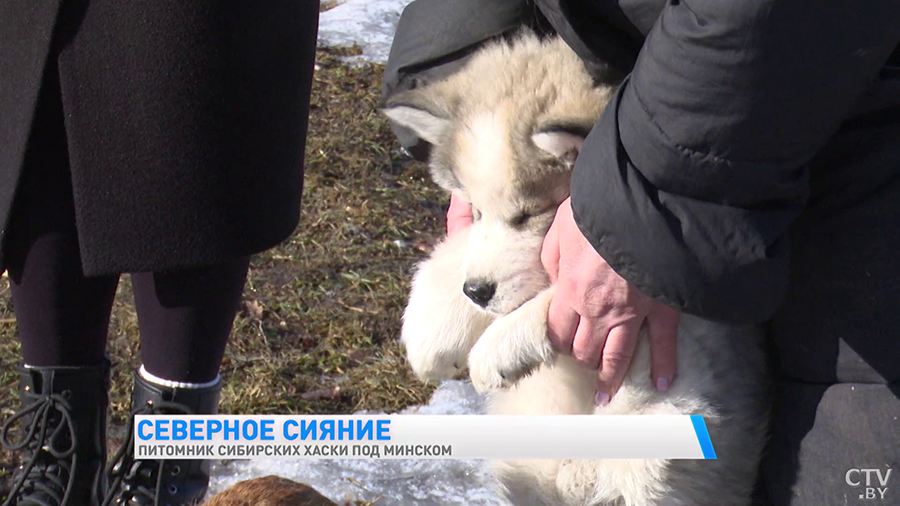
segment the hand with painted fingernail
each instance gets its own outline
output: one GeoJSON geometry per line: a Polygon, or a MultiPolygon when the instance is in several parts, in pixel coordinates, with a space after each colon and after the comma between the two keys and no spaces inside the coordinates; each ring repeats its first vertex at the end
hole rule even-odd
{"type": "Polygon", "coordinates": [[[614,271],[596,251],[580,231],[574,220],[570,200],[566,199],[559,207],[553,223],[544,241],[541,258],[544,266],[556,286],[555,294],[548,311],[548,334],[557,351],[569,354],[584,365],[598,370],[596,405],[605,406],[620,387],[627,373],[637,346],[640,328],[646,323],[649,331],[652,360],[651,382],[662,392],[668,389],[675,375],[675,344],[679,318],[677,311],[646,296],[614,271]]]}

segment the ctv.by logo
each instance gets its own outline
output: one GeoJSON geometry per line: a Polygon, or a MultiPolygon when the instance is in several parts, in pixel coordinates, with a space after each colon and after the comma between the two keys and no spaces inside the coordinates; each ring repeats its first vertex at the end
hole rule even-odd
{"type": "Polygon", "coordinates": [[[863,487],[858,499],[871,500],[879,499],[883,500],[888,490],[887,485],[893,469],[860,469],[854,468],[848,470],[845,475],[845,482],[852,487],[863,487]]]}

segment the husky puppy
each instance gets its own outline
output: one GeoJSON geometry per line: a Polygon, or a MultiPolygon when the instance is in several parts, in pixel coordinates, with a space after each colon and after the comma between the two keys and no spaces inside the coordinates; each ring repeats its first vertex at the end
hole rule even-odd
{"type": "Polygon", "coordinates": [[[473,226],[445,240],[417,269],[403,320],[402,337],[413,371],[426,382],[452,377],[467,366],[475,387],[488,394],[491,414],[703,414],[719,460],[551,460],[496,462],[493,468],[506,496],[520,506],[734,506],[748,505],[766,429],[767,414],[760,329],[750,326],[725,326],[683,314],[677,340],[677,377],[667,392],[658,392],[651,383],[649,342],[644,332],[626,381],[606,407],[594,406],[596,372],[580,366],[570,356],[557,356],[547,338],[546,316],[554,292],[540,261],[541,245],[559,204],[568,196],[572,164],[585,136],[600,115],[613,90],[595,84],[574,52],[559,38],[542,40],[527,32],[509,42],[492,43],[473,56],[465,68],[446,80],[395,95],[386,103],[385,114],[433,145],[429,166],[434,181],[447,190],[460,192],[473,205],[473,226]]]}

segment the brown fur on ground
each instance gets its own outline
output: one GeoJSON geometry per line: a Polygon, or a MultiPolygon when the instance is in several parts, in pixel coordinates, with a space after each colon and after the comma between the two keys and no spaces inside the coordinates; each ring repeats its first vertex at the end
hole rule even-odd
{"type": "Polygon", "coordinates": [[[236,484],[213,497],[201,506],[339,506],[335,503],[323,496],[310,486],[277,476],[271,475],[264,477],[243,481],[236,484]]]}

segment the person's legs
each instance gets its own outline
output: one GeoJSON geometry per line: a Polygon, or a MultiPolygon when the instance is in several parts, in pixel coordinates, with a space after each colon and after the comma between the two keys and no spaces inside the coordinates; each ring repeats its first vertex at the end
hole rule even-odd
{"type": "Polygon", "coordinates": [[[235,315],[238,309],[249,265],[249,258],[241,258],[233,261],[213,266],[159,273],[139,273],[131,275],[138,315],[141,337],[141,359],[145,371],[154,377],[178,383],[207,383],[216,379],[235,315]]]}
{"type": "Polygon", "coordinates": [[[771,505],[900,505],[900,491],[896,490],[897,469],[900,464],[900,343],[895,321],[900,299],[900,184],[900,119],[886,115],[866,119],[843,129],[812,165],[810,207],[792,228],[792,276],[790,294],[770,327],[777,374],[771,437],[761,469],[761,484],[771,505]]]}
{"type": "Polygon", "coordinates": [[[21,409],[4,423],[0,439],[5,447],[22,452],[22,464],[15,473],[7,504],[97,505],[105,491],[106,427],[109,381],[109,365],[104,356],[110,312],[118,281],[118,276],[87,278],[82,272],[62,110],[54,64],[51,60],[47,70],[4,243],[6,261],[25,365],[20,372],[21,409]]]}
{"type": "MultiPolygon", "coordinates": [[[[132,414],[211,414],[217,412],[221,382],[218,372],[242,293],[249,265],[249,257],[217,265],[166,272],[131,274],[141,334],[141,369],[134,374],[135,382],[132,397],[132,414]]],[[[205,495],[209,478],[209,460],[134,460],[130,441],[126,441],[113,461],[109,494],[106,501],[112,504],[193,504],[205,495]]]]}
{"type": "Polygon", "coordinates": [[[12,297],[25,364],[35,366],[84,366],[100,364],[104,359],[110,313],[118,282],[118,276],[85,277],[82,271],[62,107],[55,70],[50,64],[38,107],[21,177],[17,188],[7,236],[4,241],[6,265],[9,275],[12,297]]]}

